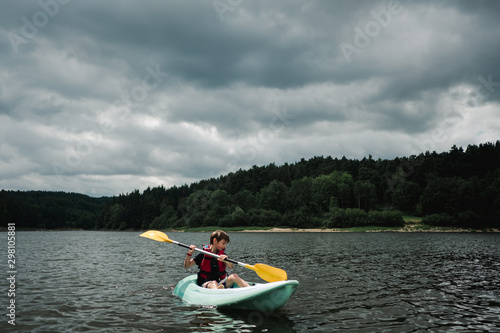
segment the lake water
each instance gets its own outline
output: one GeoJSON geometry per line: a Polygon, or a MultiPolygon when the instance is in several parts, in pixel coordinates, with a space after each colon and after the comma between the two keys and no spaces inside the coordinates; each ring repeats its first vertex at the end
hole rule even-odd
{"type": "MultiPolygon", "coordinates": [[[[365,332],[445,332],[500,331],[500,234],[458,233],[232,233],[227,251],[231,258],[251,264],[263,263],[286,269],[289,278],[300,281],[299,288],[282,310],[269,314],[246,311],[221,312],[216,309],[191,306],[182,303],[172,292],[177,282],[185,276],[196,272],[196,266],[187,271],[181,267],[186,250],[173,244],[157,242],[140,237],[138,232],[20,232],[16,233],[16,327],[7,324],[8,281],[1,279],[2,321],[0,325],[1,332],[217,332],[334,332],[338,331],[365,332]]],[[[208,242],[209,233],[168,233],[169,237],[180,242],[199,246],[208,242]]],[[[0,245],[1,263],[7,276],[7,235],[4,231],[0,245]]],[[[261,281],[253,271],[238,266],[233,270],[248,281],[261,281]]]]}

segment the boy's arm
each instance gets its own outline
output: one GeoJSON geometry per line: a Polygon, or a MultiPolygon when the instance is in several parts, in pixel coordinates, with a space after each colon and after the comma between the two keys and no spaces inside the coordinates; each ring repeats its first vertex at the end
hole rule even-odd
{"type": "MultiPolygon", "coordinates": [[[[225,264],[227,268],[232,269],[233,269],[234,266],[233,263],[225,261],[224,264],[225,264]]],[[[218,260],[222,261],[228,258],[227,255],[223,254],[218,258],[218,260]]]]}
{"type": "Polygon", "coordinates": [[[195,260],[193,259],[192,258],[192,254],[194,253],[195,245],[191,245],[190,248],[187,253],[184,262],[184,268],[189,268],[196,264],[195,260]]]}

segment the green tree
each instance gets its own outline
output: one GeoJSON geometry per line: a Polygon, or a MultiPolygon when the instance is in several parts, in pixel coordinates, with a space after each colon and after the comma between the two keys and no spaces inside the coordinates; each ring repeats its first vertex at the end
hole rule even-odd
{"type": "Polygon", "coordinates": [[[443,213],[452,215],[458,212],[468,210],[466,207],[460,205],[460,195],[465,193],[465,189],[468,188],[466,181],[460,178],[456,177],[443,178],[433,177],[429,181],[422,194],[420,202],[421,204],[423,213],[427,215],[430,214],[439,214],[443,213]]]}
{"type": "Polygon", "coordinates": [[[336,171],[328,175],[319,176],[313,179],[312,187],[313,191],[313,201],[318,204],[320,212],[328,212],[332,202],[331,198],[335,197],[338,204],[343,208],[348,208],[352,200],[354,182],[353,178],[349,173],[336,171]]]}
{"type": "Polygon", "coordinates": [[[286,211],[293,211],[302,206],[307,206],[313,212],[317,211],[317,205],[313,198],[312,178],[305,177],[300,179],[292,181],[290,187],[287,191],[286,198],[286,211]]]}
{"type": "Polygon", "coordinates": [[[123,218],[125,210],[123,206],[119,204],[115,204],[111,206],[110,207],[110,214],[109,219],[107,225],[105,225],[105,228],[110,229],[124,229],[126,228],[126,224],[124,222],[123,218]]]}
{"type": "Polygon", "coordinates": [[[176,212],[173,207],[174,206],[168,205],[162,207],[162,213],[158,216],[154,218],[151,222],[149,226],[149,229],[163,229],[176,227],[177,223],[177,216],[176,212]]]}
{"type": "Polygon", "coordinates": [[[255,226],[277,226],[281,224],[281,214],[274,210],[258,209],[252,209],[247,213],[250,223],[250,225],[255,226]]]}
{"type": "Polygon", "coordinates": [[[322,175],[317,177],[313,179],[312,183],[313,201],[317,204],[320,211],[325,212],[329,210],[330,200],[331,196],[338,196],[339,192],[338,185],[338,180],[340,177],[340,172],[335,172],[328,175],[322,175]]]}
{"type": "Polygon", "coordinates": [[[416,211],[416,205],[418,204],[422,191],[417,183],[412,182],[408,181],[401,181],[396,187],[396,188],[392,194],[392,202],[396,208],[402,211],[406,212],[411,213],[416,211]]]}
{"type": "Polygon", "coordinates": [[[368,181],[361,181],[359,180],[354,183],[354,194],[357,200],[357,208],[359,209],[363,208],[367,211],[370,210],[372,204],[375,200],[376,196],[376,189],[374,185],[368,181]]]}
{"type": "Polygon", "coordinates": [[[207,223],[210,219],[211,207],[212,202],[211,199],[211,191],[207,190],[199,190],[191,194],[190,194],[186,201],[186,210],[187,210],[185,215],[186,223],[189,227],[197,227],[207,225],[207,223]]]}
{"type": "Polygon", "coordinates": [[[269,210],[274,210],[283,213],[285,210],[286,204],[286,200],[287,188],[285,184],[279,181],[274,180],[261,190],[258,197],[259,203],[259,207],[269,210]]]}
{"type": "Polygon", "coordinates": [[[344,181],[338,183],[338,193],[337,198],[338,202],[342,208],[346,208],[350,206],[350,204],[352,196],[352,182],[342,182],[344,181]]]}
{"type": "Polygon", "coordinates": [[[405,224],[404,220],[400,212],[394,211],[375,211],[373,210],[368,213],[369,224],[374,226],[397,227],[403,227],[405,224]]]}
{"type": "Polygon", "coordinates": [[[256,200],[255,195],[253,195],[250,191],[246,189],[236,193],[233,198],[234,202],[234,204],[240,207],[245,211],[247,211],[252,208],[256,208],[256,200]]]}

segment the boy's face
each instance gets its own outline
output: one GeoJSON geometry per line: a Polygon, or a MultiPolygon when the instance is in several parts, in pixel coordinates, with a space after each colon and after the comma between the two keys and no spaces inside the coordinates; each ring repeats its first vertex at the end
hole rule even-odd
{"type": "Polygon", "coordinates": [[[217,250],[217,251],[221,251],[225,249],[227,245],[228,242],[226,240],[222,239],[221,241],[216,241],[218,240],[214,238],[214,244],[217,250]]]}

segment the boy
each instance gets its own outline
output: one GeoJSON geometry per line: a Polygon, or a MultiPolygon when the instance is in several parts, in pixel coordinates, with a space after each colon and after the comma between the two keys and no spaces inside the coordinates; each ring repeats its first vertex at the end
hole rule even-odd
{"type": "Polygon", "coordinates": [[[210,248],[204,248],[204,250],[220,255],[219,259],[214,257],[200,253],[193,259],[191,257],[195,250],[195,245],[191,245],[187,253],[184,263],[184,268],[189,268],[196,264],[199,268],[197,283],[198,285],[206,288],[217,289],[231,288],[235,283],[240,287],[249,287],[248,283],[242,279],[236,274],[227,275],[226,268],[233,269],[233,263],[223,261],[228,257],[224,252],[224,251],[229,241],[229,237],[227,233],[220,230],[215,230],[210,237],[210,248]]]}

